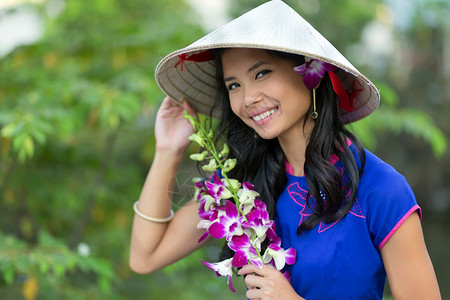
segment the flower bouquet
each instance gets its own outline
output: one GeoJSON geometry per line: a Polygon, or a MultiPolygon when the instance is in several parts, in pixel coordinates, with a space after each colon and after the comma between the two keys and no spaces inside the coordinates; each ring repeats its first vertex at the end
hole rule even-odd
{"type": "MultiPolygon", "coordinates": [[[[206,229],[205,234],[200,238],[199,242],[203,240],[209,235],[217,239],[225,239],[228,247],[235,252],[234,256],[221,262],[212,263],[201,261],[207,266],[216,272],[217,276],[228,276],[227,280],[230,290],[235,291],[231,280],[234,269],[242,267],[249,263],[261,268],[265,265],[270,265],[280,271],[287,264],[295,264],[296,256],[296,251],[293,247],[285,251],[281,246],[281,239],[276,235],[274,221],[270,220],[265,203],[257,198],[259,194],[254,190],[254,186],[248,182],[242,183],[235,179],[229,178],[227,174],[236,166],[236,158],[228,158],[229,148],[226,142],[219,153],[213,141],[213,130],[207,132],[198,121],[186,112],[185,116],[191,123],[196,132],[189,137],[190,140],[196,142],[203,151],[190,156],[191,160],[208,162],[201,169],[212,174],[209,180],[195,179],[195,188],[194,201],[200,202],[199,215],[201,219],[197,227],[206,229]],[[262,243],[268,239],[268,247],[263,251],[262,243]]],[[[289,274],[285,271],[284,276],[289,280],[289,274]]]]}

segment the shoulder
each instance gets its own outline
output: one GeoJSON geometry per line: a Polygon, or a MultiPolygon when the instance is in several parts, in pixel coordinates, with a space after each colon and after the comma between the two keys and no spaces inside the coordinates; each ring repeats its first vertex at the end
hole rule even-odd
{"type": "Polygon", "coordinates": [[[389,238],[401,225],[404,221],[412,212],[417,211],[421,217],[421,211],[418,205],[413,192],[405,177],[388,164],[383,161],[370,152],[366,150],[366,163],[358,187],[357,198],[367,219],[366,220],[370,233],[373,239],[374,244],[380,249],[389,238]]]}
{"type": "Polygon", "coordinates": [[[370,194],[379,194],[381,193],[386,196],[387,194],[399,196],[403,194],[405,196],[413,196],[413,192],[405,177],[401,174],[393,167],[385,162],[369,151],[365,150],[366,161],[360,181],[359,188],[364,190],[370,194]]]}

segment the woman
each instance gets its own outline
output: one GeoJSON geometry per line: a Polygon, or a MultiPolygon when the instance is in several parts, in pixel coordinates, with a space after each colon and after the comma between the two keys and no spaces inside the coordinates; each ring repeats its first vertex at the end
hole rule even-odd
{"type": "Polygon", "coordinates": [[[168,218],[173,181],[193,130],[183,115],[186,109],[192,116],[199,112],[221,117],[219,131],[231,146],[231,155],[239,159],[231,177],[252,182],[266,204],[285,248],[294,247],[297,251],[297,263],[289,267],[292,278],[290,283],[279,271],[266,266],[260,269],[248,264],[238,271],[245,276],[249,299],[382,299],[386,273],[394,299],[440,299],[439,290],[433,268],[424,243],[420,222],[420,210],[410,188],[402,176],[389,166],[364,149],[353,135],[343,125],[362,118],[373,112],[379,102],[379,93],[370,81],[359,72],[325,39],[293,10],[280,0],[266,3],[225,25],[191,45],[166,56],[157,67],[157,82],[170,97],[165,98],[158,112],[155,126],[156,140],[155,158],[135,209],[138,214],[134,220],[131,243],[130,266],[136,272],[149,273],[175,262],[208,242],[196,243],[204,232],[196,227],[199,221],[197,204],[189,203],[168,218]],[[217,103],[211,99],[218,94],[217,103]]]}

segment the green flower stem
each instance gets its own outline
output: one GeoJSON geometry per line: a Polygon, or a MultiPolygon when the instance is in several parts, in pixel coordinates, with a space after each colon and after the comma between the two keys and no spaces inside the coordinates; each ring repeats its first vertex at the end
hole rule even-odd
{"type": "MultiPolygon", "coordinates": [[[[241,208],[239,204],[239,199],[236,191],[233,187],[226,173],[222,173],[222,175],[225,179],[232,193],[233,197],[233,199],[238,210],[240,215],[244,218],[246,222],[248,221],[241,208]]],[[[224,166],[221,159],[220,159],[216,148],[214,144],[211,140],[211,139],[207,138],[206,141],[206,146],[207,150],[211,153],[218,164],[221,170],[223,170],[224,166]]],[[[206,137],[207,132],[200,126],[198,126],[198,127],[201,132],[201,134],[205,134],[206,137]]],[[[253,231],[252,234],[252,238],[254,238],[253,235],[253,231]]]]}
{"type": "MultiPolygon", "coordinates": [[[[240,215],[244,218],[247,223],[248,221],[239,204],[239,199],[235,190],[231,184],[231,183],[226,173],[222,173],[223,176],[227,182],[233,195],[233,196],[235,203],[240,215]]],[[[207,139],[206,142],[207,148],[210,152],[218,163],[220,168],[223,169],[224,167],[221,160],[219,158],[214,143],[209,139],[207,139]],[[208,148],[209,144],[210,148],[208,148]]],[[[252,242],[252,245],[256,251],[257,254],[261,261],[261,262],[265,262],[264,261],[259,250],[258,250],[252,242]]],[[[255,240],[255,234],[253,230],[251,230],[252,240],[255,240]]],[[[201,130],[203,130],[204,131],[202,127],[201,130]]]]}
{"type": "MultiPolygon", "coordinates": [[[[225,170],[222,161],[226,160],[226,156],[221,160],[219,156],[218,152],[211,138],[201,124],[195,119],[189,116],[186,117],[191,121],[194,128],[197,132],[198,136],[204,137],[205,147],[212,155],[218,164],[221,170],[225,170]]],[[[243,217],[246,222],[249,222],[242,210],[240,206],[239,199],[237,195],[237,192],[232,185],[226,173],[222,173],[222,175],[225,179],[232,193],[233,199],[235,203],[236,208],[238,209],[239,215],[243,217]]],[[[256,251],[261,262],[264,262],[260,252],[252,242],[252,245],[256,251]]],[[[251,230],[252,240],[253,242],[255,239],[255,234],[253,230],[251,230]]]]}

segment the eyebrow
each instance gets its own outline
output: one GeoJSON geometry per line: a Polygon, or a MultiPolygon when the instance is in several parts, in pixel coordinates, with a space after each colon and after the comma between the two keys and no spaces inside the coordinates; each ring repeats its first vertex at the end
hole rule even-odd
{"type": "MultiPolygon", "coordinates": [[[[263,61],[259,61],[253,65],[247,70],[247,74],[251,73],[252,72],[258,68],[263,65],[264,65],[269,63],[263,61]]],[[[231,76],[232,77],[228,77],[224,78],[224,82],[231,81],[236,79],[235,77],[231,76]]]]}

